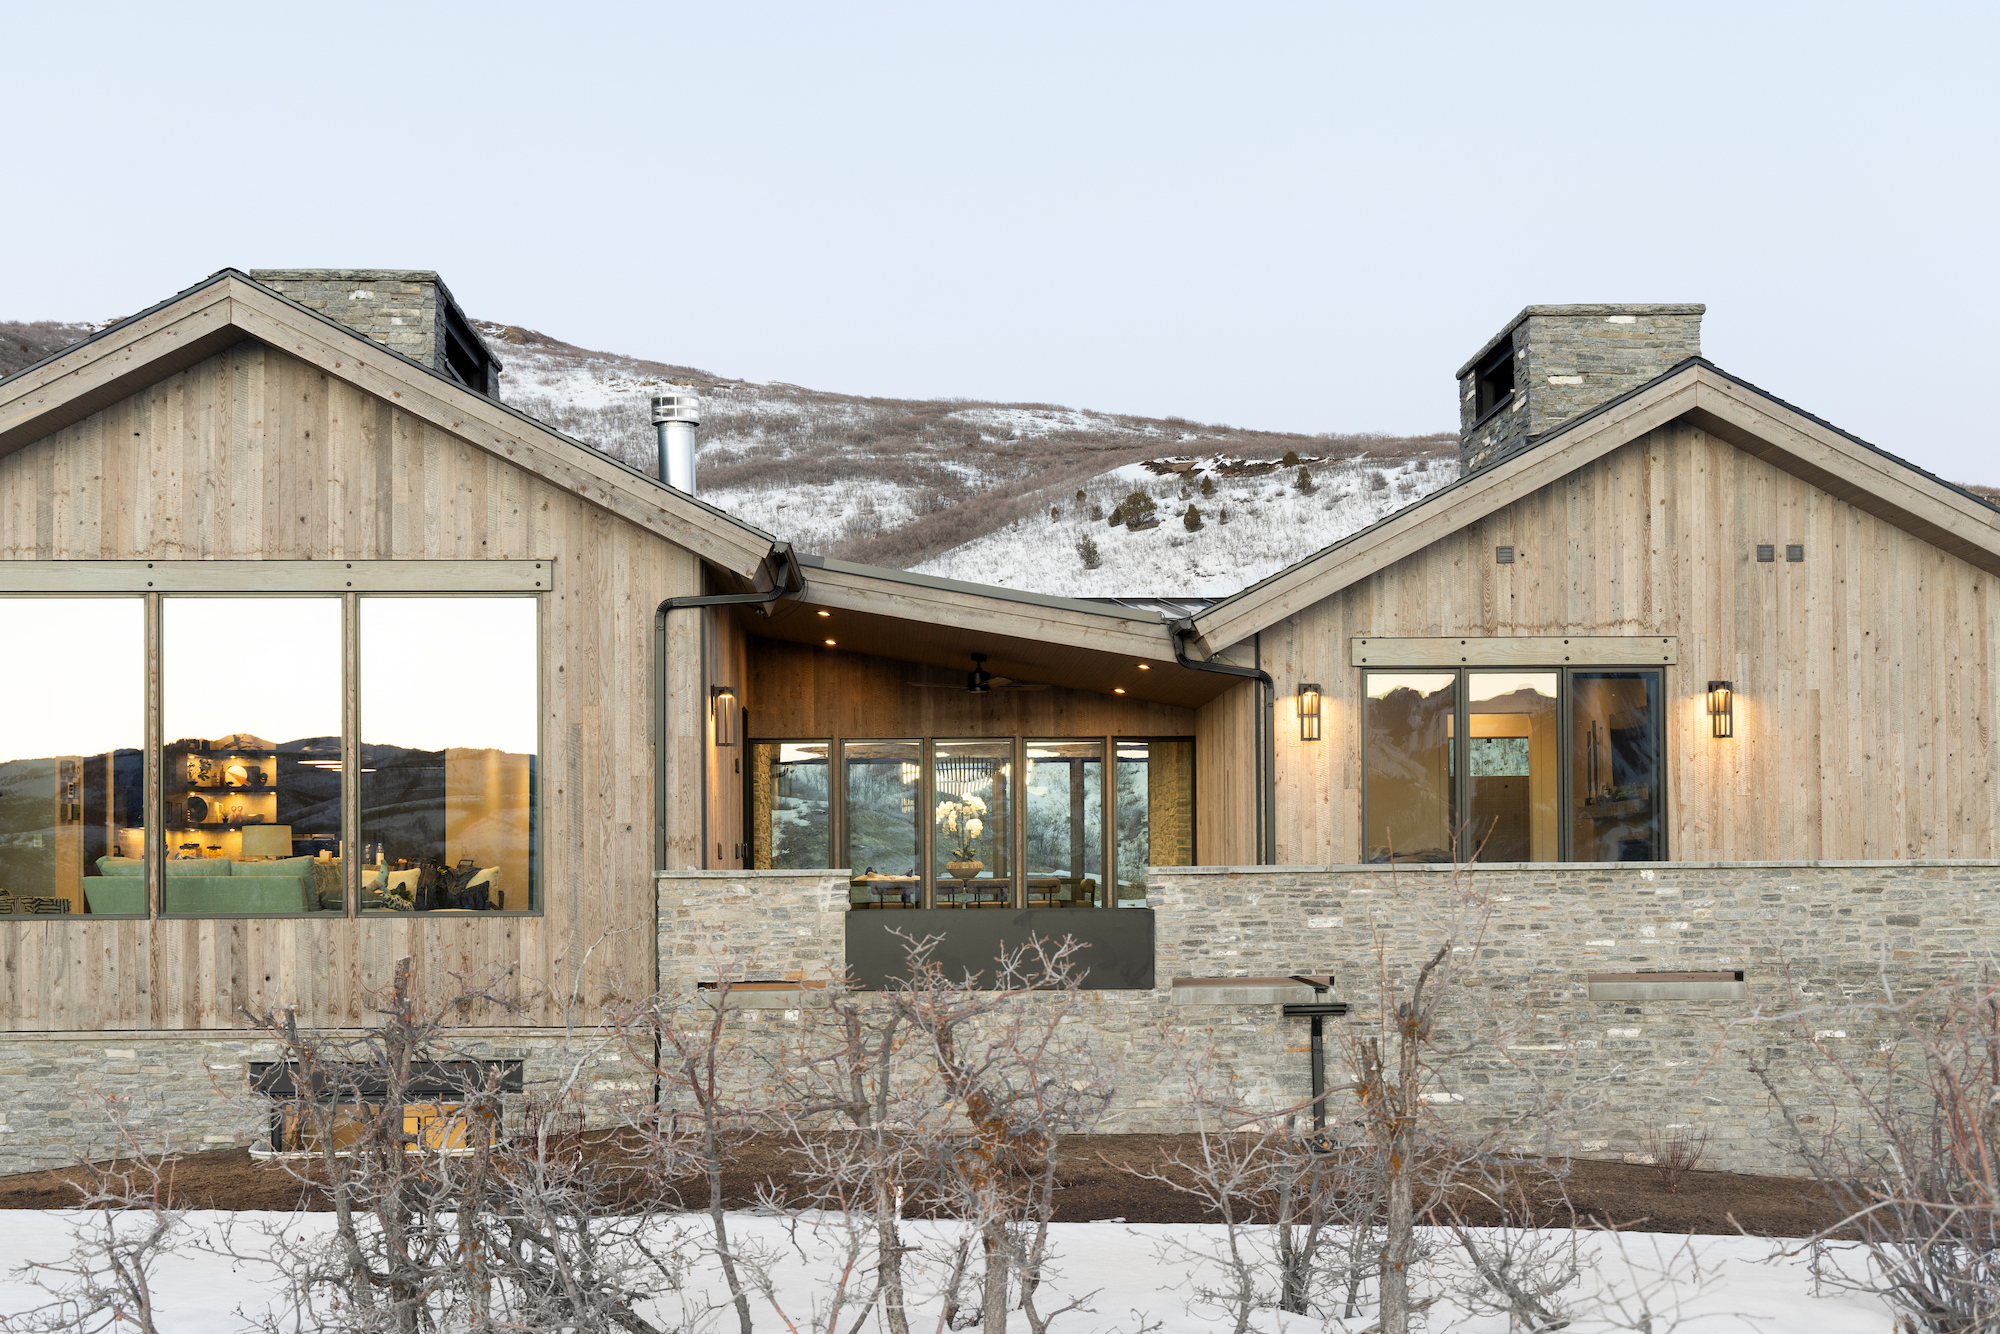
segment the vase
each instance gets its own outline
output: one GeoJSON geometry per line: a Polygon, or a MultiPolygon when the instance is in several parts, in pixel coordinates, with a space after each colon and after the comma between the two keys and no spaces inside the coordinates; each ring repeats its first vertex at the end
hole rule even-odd
{"type": "Polygon", "coordinates": [[[977,860],[953,861],[946,863],[946,869],[953,877],[961,879],[969,879],[975,877],[983,868],[983,861],[977,860]]]}

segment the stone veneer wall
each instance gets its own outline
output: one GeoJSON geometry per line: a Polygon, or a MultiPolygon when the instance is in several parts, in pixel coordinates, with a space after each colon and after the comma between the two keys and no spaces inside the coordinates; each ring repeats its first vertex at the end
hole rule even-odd
{"type": "MultiPolygon", "coordinates": [[[[1773,1106],[1747,1065],[1754,1053],[1784,1086],[1805,1089],[1805,1054],[1788,1027],[1757,1017],[1785,1012],[1796,1002],[1836,1002],[1878,995],[1883,965],[1906,996],[1994,956],[2000,944],[2000,862],[1494,865],[1475,870],[1469,882],[1492,905],[1462,994],[1449,1021],[1462,1036],[1507,1033],[1506,1050],[1482,1051],[1454,1065],[1450,1090],[1466,1099],[1449,1111],[1482,1123],[1526,1096],[1536,1078],[1580,1095],[1576,1118],[1558,1129],[1559,1145],[1584,1157],[1637,1155],[1647,1129],[1682,1125],[1709,1130],[1708,1166],[1759,1171],[1797,1171],[1773,1106]],[[1730,970],[1745,969],[1749,1001],[1590,1001],[1589,973],[1730,970]],[[1510,1032],[1523,1006],[1539,1011],[1534,1023],[1510,1032]]],[[[1092,993],[1092,1026],[1121,1084],[1111,1130],[1187,1130],[1186,1100],[1174,1074],[1178,1052],[1211,1045],[1245,1101],[1276,1108],[1308,1097],[1307,1021],[1281,1018],[1278,1005],[1175,1005],[1172,978],[1283,975],[1331,970],[1359,1028],[1376,1017],[1377,930],[1391,975],[1407,979],[1442,939],[1444,906],[1454,898],[1450,868],[1314,867],[1149,868],[1149,902],[1157,914],[1159,986],[1152,991],[1092,993]]],[[[660,877],[662,986],[687,991],[733,950],[746,980],[822,980],[839,964],[846,899],[845,872],[687,872],[660,877]]],[[[1830,1042],[1858,1056],[1872,1049],[1873,1031],[1859,1020],[1829,1018],[1830,1042]]],[[[782,1009],[745,1014],[745,1040],[790,1020],[782,1009]]],[[[1329,1080],[1342,1080],[1338,1034],[1329,1020],[1329,1080]]]]}
{"type": "MultiPolygon", "coordinates": [[[[144,1144],[194,1150],[247,1145],[268,1136],[270,1103],[246,1090],[249,1063],[278,1059],[278,1044],[246,1034],[209,1031],[172,1034],[100,1032],[0,1036],[0,1175],[109,1155],[117,1145],[103,1098],[118,1098],[128,1127],[144,1144]]],[[[583,1029],[570,1039],[541,1030],[476,1029],[454,1033],[454,1055],[492,1059],[523,1059],[527,1094],[550,1093],[554,1081],[579,1061],[583,1071],[571,1100],[588,1125],[606,1123],[626,1105],[652,1101],[651,1076],[625,1058],[612,1034],[583,1029]]]]}

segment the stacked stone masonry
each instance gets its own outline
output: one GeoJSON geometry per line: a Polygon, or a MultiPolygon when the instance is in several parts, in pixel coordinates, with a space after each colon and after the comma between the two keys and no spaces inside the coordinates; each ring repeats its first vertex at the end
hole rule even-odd
{"type": "Polygon", "coordinates": [[[1528,307],[1459,371],[1461,475],[1470,473],[1598,406],[1659,376],[1683,360],[1700,355],[1701,305],[1597,304],[1528,307]],[[1511,400],[1482,420],[1479,416],[1475,374],[1489,351],[1504,341],[1515,349],[1514,392],[1511,400]]]}
{"type": "MultiPolygon", "coordinates": [[[[1885,1030],[1840,1008],[1891,991],[1907,997],[1993,961],[2000,936],[2000,863],[1900,861],[1883,863],[1495,865],[1455,881],[1450,868],[1387,869],[1374,866],[1149,869],[1149,896],[1158,929],[1157,985],[1153,990],[1093,993],[1090,1023],[1120,1086],[1112,1130],[1189,1130],[1179,1069],[1185,1053],[1211,1047],[1245,1103],[1279,1110],[1308,1098],[1307,1020],[1282,1018],[1278,1005],[1175,1005],[1172,979],[1333,973],[1353,1015],[1329,1028],[1330,1080],[1343,1081],[1342,1044],[1380,1019],[1379,967],[1400,988],[1451,930],[1452,906],[1468,895],[1486,906],[1482,924],[1463,920],[1460,989],[1445,1020],[1474,1053],[1451,1063],[1438,1090],[1462,1101],[1440,1104],[1441,1112],[1483,1127],[1556,1091],[1575,1101],[1545,1127],[1564,1152],[1611,1159],[1642,1155],[1648,1131],[1677,1127],[1709,1135],[1707,1166],[1771,1172],[1799,1171],[1776,1110],[1750,1066],[1762,1062],[1787,1092],[1809,1097],[1811,1055],[1785,1017],[1801,1005],[1826,1007],[1824,1044],[1864,1059],[1885,1030]],[[1742,970],[1748,1000],[1590,1001],[1590,974],[1742,970]]],[[[845,873],[703,872],[661,877],[662,985],[687,991],[721,965],[748,979],[820,981],[840,967],[845,873]]],[[[795,1010],[746,1013],[747,1034],[797,1020],[795,1010]]]]}
{"type": "MultiPolygon", "coordinates": [[[[242,1033],[215,1032],[172,1035],[96,1032],[67,1035],[0,1035],[0,1175],[105,1156],[119,1148],[114,1117],[144,1146],[197,1150],[251,1145],[269,1136],[271,1103],[248,1089],[249,1065],[279,1059],[279,1044],[242,1033]]],[[[464,1030],[454,1035],[450,1056],[474,1059],[521,1059],[528,1095],[581,1114],[586,1125],[606,1124],[653,1098],[651,1075],[624,1053],[615,1034],[591,1029],[565,1035],[533,1030],[464,1030]],[[580,1073],[560,1094],[554,1086],[574,1069],[580,1073]]]]}

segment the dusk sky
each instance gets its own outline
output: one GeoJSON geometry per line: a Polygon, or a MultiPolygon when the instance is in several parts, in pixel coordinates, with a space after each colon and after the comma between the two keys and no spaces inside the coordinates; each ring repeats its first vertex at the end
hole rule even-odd
{"type": "Polygon", "coordinates": [[[592,347],[849,393],[1029,400],[1288,430],[1414,432],[1455,428],[1452,371],[1525,303],[1705,300],[1704,352],[1729,371],[1953,480],[1999,483],[1986,314],[1995,306],[1996,6],[1800,4],[1098,5],[363,5],[9,6],[0,22],[10,53],[0,318],[109,319],[152,304],[225,265],[437,268],[469,311],[592,347]]]}

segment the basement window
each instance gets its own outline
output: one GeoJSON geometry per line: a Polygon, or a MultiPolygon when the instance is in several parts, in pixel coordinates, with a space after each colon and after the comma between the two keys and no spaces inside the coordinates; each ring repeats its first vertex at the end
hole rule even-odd
{"type": "MultiPolygon", "coordinates": [[[[296,1154],[348,1149],[392,1102],[387,1071],[371,1063],[330,1062],[308,1070],[296,1062],[250,1062],[249,1073],[252,1088],[273,1100],[268,1142],[276,1152],[296,1154]]],[[[407,1149],[461,1151],[494,1135],[498,1120],[498,1096],[524,1091],[523,1062],[516,1060],[419,1060],[411,1062],[398,1099],[402,1132],[412,1138],[407,1149]]]]}
{"type": "Polygon", "coordinates": [[[1474,372],[1476,389],[1475,410],[1477,420],[1482,420],[1510,402],[1515,390],[1515,354],[1511,340],[1505,340],[1487,354],[1477,365],[1474,372]]]}

